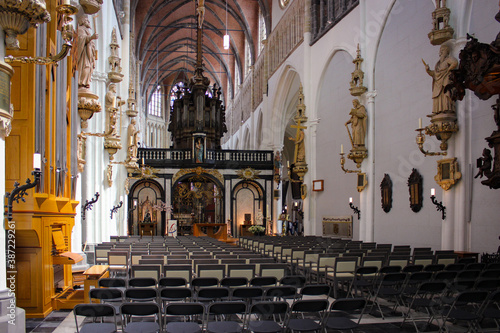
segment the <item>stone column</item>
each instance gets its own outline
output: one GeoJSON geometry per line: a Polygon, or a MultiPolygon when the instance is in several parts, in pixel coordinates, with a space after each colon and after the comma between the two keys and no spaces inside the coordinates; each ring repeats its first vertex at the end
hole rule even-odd
{"type": "Polygon", "coordinates": [[[366,107],[368,115],[368,129],[367,134],[368,156],[365,161],[364,166],[368,181],[368,185],[365,191],[361,192],[360,200],[362,209],[362,222],[360,224],[360,239],[367,242],[374,242],[374,209],[375,192],[378,187],[375,183],[375,158],[374,154],[375,150],[375,98],[378,93],[374,90],[366,93],[367,101],[366,107]]]}

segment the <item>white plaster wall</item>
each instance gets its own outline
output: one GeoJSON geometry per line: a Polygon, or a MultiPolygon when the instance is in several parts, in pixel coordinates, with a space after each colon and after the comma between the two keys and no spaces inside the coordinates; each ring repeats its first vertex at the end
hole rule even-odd
{"type": "MultiPolygon", "coordinates": [[[[472,250],[480,253],[485,252],[489,253],[496,252],[500,242],[498,238],[500,234],[500,225],[498,222],[500,199],[499,190],[490,189],[480,183],[480,178],[473,179],[472,192],[472,204],[470,228],[471,236],[470,242],[472,250]]],[[[471,163],[473,167],[473,175],[477,173],[475,166],[475,160],[480,157],[484,148],[487,148],[487,142],[483,139],[489,136],[495,128],[491,106],[495,103],[497,97],[493,97],[486,101],[481,101],[469,91],[470,101],[469,107],[470,109],[472,132],[471,133],[471,163]]],[[[489,43],[493,41],[500,30],[500,24],[494,18],[495,14],[498,10],[498,5],[496,1],[488,1],[483,3],[473,2],[470,29],[470,34],[474,33],[481,43],[489,43]]]]}
{"type": "MultiPolygon", "coordinates": [[[[322,216],[340,216],[351,215],[352,211],[348,204],[348,198],[353,196],[355,205],[359,207],[358,193],[356,189],[357,176],[350,174],[345,174],[340,168],[340,145],[344,144],[344,150],[347,154],[351,147],[346,129],[344,124],[349,118],[348,114],[352,106],[351,102],[354,97],[350,95],[346,82],[350,81],[352,62],[352,56],[347,51],[337,51],[324,71],[323,85],[319,88],[317,105],[319,122],[317,129],[317,138],[316,147],[317,157],[315,165],[316,173],[316,179],[324,179],[324,192],[311,192],[312,200],[316,201],[317,226],[321,226],[322,216]]],[[[359,221],[354,216],[354,238],[359,238],[359,221]]],[[[354,169],[355,165],[351,160],[347,160],[346,168],[354,169]]]]}
{"type": "MultiPolygon", "coordinates": [[[[398,2],[398,11],[391,14],[380,41],[375,66],[375,87],[377,94],[375,101],[375,126],[375,179],[370,180],[371,185],[376,187],[374,203],[375,207],[375,240],[382,243],[409,244],[416,246],[429,246],[435,249],[441,249],[441,216],[429,200],[430,187],[437,188],[437,198],[441,198],[441,190],[434,181],[437,157],[426,157],[419,151],[415,141],[416,133],[414,129],[418,127],[418,118],[422,118],[425,127],[430,124],[426,115],[432,112],[432,101],[431,96],[432,80],[427,74],[421,60],[424,59],[433,68],[438,56],[438,48],[431,45],[427,36],[431,26],[431,13],[435,9],[430,1],[422,2],[404,0],[398,2]],[[410,208],[407,180],[412,171],[415,167],[423,177],[423,206],[420,212],[414,213],[410,208]],[[390,174],[393,184],[393,207],[388,214],[381,209],[381,199],[379,185],[386,173],[390,174]]],[[[426,149],[437,151],[439,146],[434,138],[426,138],[426,149]]]]}

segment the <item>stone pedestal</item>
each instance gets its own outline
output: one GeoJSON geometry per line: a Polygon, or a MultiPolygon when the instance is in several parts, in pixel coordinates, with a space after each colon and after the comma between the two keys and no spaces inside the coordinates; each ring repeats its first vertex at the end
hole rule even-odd
{"type": "Polygon", "coordinates": [[[101,111],[101,106],[99,102],[99,97],[87,89],[79,89],[78,94],[78,112],[82,121],[81,122],[81,128],[85,130],[88,126],[87,120],[92,118],[93,114],[101,111]]]}

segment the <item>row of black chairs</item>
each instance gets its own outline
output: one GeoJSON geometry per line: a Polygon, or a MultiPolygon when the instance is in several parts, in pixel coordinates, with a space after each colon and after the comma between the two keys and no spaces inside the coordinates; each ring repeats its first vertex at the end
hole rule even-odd
{"type": "Polygon", "coordinates": [[[77,333],[98,332],[116,332],[118,328],[117,315],[121,318],[122,331],[126,333],[139,332],[187,332],[200,333],[205,331],[212,333],[240,332],[247,330],[257,333],[263,333],[282,332],[286,329],[293,331],[316,331],[320,332],[327,328],[335,330],[351,330],[358,326],[362,318],[366,303],[363,298],[356,299],[338,299],[331,304],[325,299],[310,299],[296,300],[290,305],[285,301],[263,301],[250,305],[241,301],[221,301],[211,303],[207,306],[199,302],[169,303],[162,312],[158,304],[150,302],[136,303],[126,302],[121,304],[117,313],[114,307],[108,304],[80,304],[74,307],[74,311],[77,333]],[[101,318],[112,318],[101,322],[85,323],[81,328],[78,322],[78,316],[90,317],[94,319],[101,318]],[[357,314],[357,319],[351,319],[350,314],[357,314]]]}

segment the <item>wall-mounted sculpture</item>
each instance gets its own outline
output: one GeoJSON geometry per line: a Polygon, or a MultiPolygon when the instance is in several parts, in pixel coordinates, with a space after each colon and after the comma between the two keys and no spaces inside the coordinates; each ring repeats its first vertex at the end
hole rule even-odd
{"type": "Polygon", "coordinates": [[[439,53],[440,58],[436,64],[434,70],[431,70],[428,64],[424,63],[426,71],[432,78],[432,92],[433,106],[432,113],[427,116],[431,118],[431,124],[423,129],[421,125],[419,129],[416,130],[420,132],[417,136],[417,143],[422,153],[427,156],[446,155],[448,147],[447,142],[454,133],[458,131],[457,119],[455,109],[455,101],[452,99],[451,92],[445,88],[450,82],[450,72],[458,66],[458,61],[450,53],[450,48],[446,45],[441,45],[439,53]],[[432,152],[424,151],[423,146],[425,139],[423,132],[425,130],[425,135],[434,136],[441,141],[440,148],[443,152],[432,152]]]}
{"type": "Polygon", "coordinates": [[[127,155],[126,164],[127,168],[131,168],[134,169],[138,167],[137,162],[138,158],[137,157],[138,148],[139,136],[140,131],[135,127],[136,122],[134,118],[132,118],[128,127],[127,132],[127,155]]]}
{"type": "Polygon", "coordinates": [[[364,73],[361,68],[361,65],[364,59],[362,58],[361,57],[359,45],[358,43],[357,50],[357,57],[352,61],[355,65],[355,69],[352,73],[352,78],[350,84],[350,91],[351,95],[355,96],[359,96],[366,92],[368,90],[367,89],[363,84],[364,77],[364,73]]]}
{"type": "Polygon", "coordinates": [[[129,93],[127,101],[127,108],[126,112],[127,116],[132,117],[132,118],[137,116],[138,112],[136,109],[136,100],[135,91],[132,81],[129,86],[129,93]]]}
{"type": "Polygon", "coordinates": [[[98,40],[98,34],[92,32],[92,31],[88,17],[84,15],[79,20],[78,26],[77,55],[77,69],[79,73],[78,84],[78,111],[82,120],[81,125],[82,129],[88,128],[87,120],[92,118],[93,114],[101,111],[101,106],[98,100],[98,96],[91,92],[90,88],[91,78],[96,65],[97,57],[97,51],[94,40],[98,40]]]}
{"type": "MultiPolygon", "coordinates": [[[[500,67],[500,32],[491,44],[480,43],[475,37],[468,35],[468,41],[459,54],[460,62],[458,69],[452,71],[450,83],[447,87],[451,92],[454,100],[462,100],[465,95],[465,89],[469,89],[473,91],[476,96],[483,100],[487,100],[494,95],[500,95],[500,86],[498,83],[500,76],[498,68],[500,67]]],[[[490,136],[484,139],[488,142],[488,146],[494,150],[494,158],[488,148],[483,150],[483,154],[478,165],[479,171],[476,176],[483,176],[487,178],[480,183],[494,189],[500,189],[500,101],[498,98],[497,101],[492,107],[494,112],[493,117],[498,128],[492,132],[490,136]]],[[[500,23],[500,10],[495,17],[500,23]]]]}
{"type": "MultiPolygon", "coordinates": [[[[365,107],[360,103],[358,99],[353,99],[353,107],[349,113],[350,119],[345,124],[348,133],[352,148],[347,157],[355,162],[358,169],[360,168],[363,161],[367,156],[367,149],[365,145],[365,141],[367,130],[367,118],[368,116],[365,107]],[[349,125],[351,125],[351,130],[349,130],[349,125]]],[[[345,160],[343,154],[343,149],[342,147],[341,156],[341,165],[344,172],[350,171],[344,169],[345,160]]],[[[359,170],[351,172],[359,173],[361,171],[359,170]]]]}
{"type": "Polygon", "coordinates": [[[103,5],[103,0],[80,0],[79,2],[82,8],[85,13],[91,15],[97,13],[101,8],[102,3],[103,5]]]}
{"type": "Polygon", "coordinates": [[[125,103],[120,100],[117,103],[116,89],[116,85],[112,82],[108,87],[108,91],[105,98],[106,118],[106,131],[104,134],[105,139],[104,142],[104,147],[108,152],[110,161],[114,161],[114,155],[118,150],[122,148],[120,136],[118,130],[118,123],[119,107],[125,103]]]}
{"type": "Polygon", "coordinates": [[[294,160],[292,167],[292,172],[296,174],[302,183],[304,175],[308,172],[308,167],[306,162],[305,141],[305,134],[304,130],[308,127],[301,125],[301,124],[306,122],[308,118],[305,115],[305,108],[303,90],[302,86],[299,87],[299,95],[296,113],[294,120],[297,124],[289,127],[296,129],[296,134],[295,138],[290,136],[289,139],[295,143],[294,160]]]}
{"type": "Polygon", "coordinates": [[[388,174],[384,174],[384,177],[380,185],[381,191],[381,202],[383,211],[387,213],[391,210],[392,206],[392,182],[390,177],[388,174]]]}
{"type": "Polygon", "coordinates": [[[421,210],[423,203],[423,179],[419,172],[414,168],[413,168],[412,172],[409,177],[407,182],[409,189],[409,195],[410,207],[413,212],[418,212],[421,210]]]}
{"type": "Polygon", "coordinates": [[[433,27],[431,31],[428,36],[432,45],[440,45],[450,39],[453,38],[454,30],[449,24],[450,10],[446,6],[446,0],[436,0],[436,8],[432,15],[433,27]]]}
{"type": "Polygon", "coordinates": [[[118,52],[119,46],[117,39],[116,29],[117,28],[113,27],[112,34],[112,40],[110,44],[111,55],[108,58],[109,67],[108,78],[112,83],[118,83],[122,81],[124,76],[121,72],[122,70],[121,63],[121,59],[118,52]]]}

